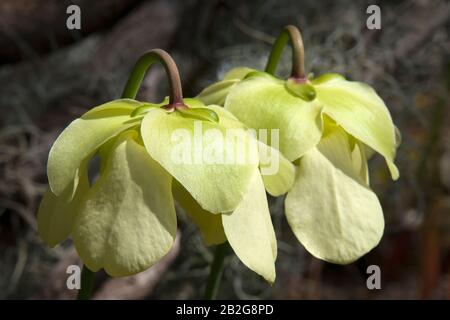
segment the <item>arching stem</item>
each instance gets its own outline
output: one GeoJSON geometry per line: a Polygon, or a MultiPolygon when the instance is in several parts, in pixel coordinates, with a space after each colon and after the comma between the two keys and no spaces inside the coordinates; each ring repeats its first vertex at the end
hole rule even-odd
{"type": "Polygon", "coordinates": [[[166,51],[159,49],[153,49],[143,54],[136,63],[128,80],[122,95],[122,98],[126,98],[135,99],[137,93],[148,69],[156,62],[160,63],[164,68],[169,80],[170,91],[169,100],[169,105],[165,108],[178,108],[180,107],[187,108],[183,101],[182,88],[178,69],[174,61],[166,51]]]}
{"type": "Polygon", "coordinates": [[[292,25],[287,25],[283,30],[278,37],[272,48],[266,67],[265,71],[270,74],[274,75],[277,66],[281,55],[284,48],[290,39],[292,50],[292,61],[291,78],[292,78],[299,82],[306,81],[305,71],[304,64],[304,47],[302,37],[300,32],[298,28],[292,25]]]}

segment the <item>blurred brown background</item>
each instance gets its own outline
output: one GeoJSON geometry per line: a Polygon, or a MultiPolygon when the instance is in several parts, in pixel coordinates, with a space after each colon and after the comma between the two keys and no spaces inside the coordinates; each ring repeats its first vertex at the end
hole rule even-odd
{"type": "MultiPolygon", "coordinates": [[[[294,238],[284,218],[282,198],[269,199],[279,240],[276,283],[271,287],[241,264],[236,257],[230,256],[219,298],[327,299],[335,298],[400,299],[426,298],[449,299],[450,295],[450,119],[449,97],[450,79],[449,2],[444,0],[346,1],[286,0],[247,1],[193,0],[184,1],[104,0],[91,1],[23,0],[1,0],[0,5],[0,298],[71,298],[75,294],[65,288],[66,265],[79,263],[69,241],[53,250],[46,248],[37,236],[35,214],[46,185],[45,166],[50,145],[61,130],[72,120],[93,106],[119,97],[131,68],[142,52],[157,47],[167,50],[173,55],[180,68],[186,96],[195,96],[200,89],[221,77],[228,68],[243,65],[263,69],[272,43],[284,24],[294,24],[301,28],[305,44],[307,70],[316,73],[337,72],[372,85],[386,102],[403,137],[396,161],[401,171],[400,181],[391,182],[383,161],[377,156],[371,162],[371,184],[380,198],[386,218],[385,234],[379,246],[357,262],[347,266],[332,265],[312,258],[294,238]],[[82,31],[69,31],[66,27],[66,7],[75,3],[81,7],[82,31]],[[372,264],[380,265],[382,275],[382,290],[366,289],[366,267],[372,264]],[[366,29],[366,7],[375,3],[381,7],[382,30],[366,29]]],[[[161,298],[188,299],[201,297],[212,257],[211,251],[203,246],[196,228],[180,214],[180,238],[172,253],[158,265],[135,277],[113,280],[100,273],[97,279],[97,298],[161,298]]],[[[152,68],[139,95],[140,100],[155,101],[166,95],[166,81],[160,68],[152,68]]],[[[287,49],[278,73],[286,76],[290,57],[287,49]]]]}

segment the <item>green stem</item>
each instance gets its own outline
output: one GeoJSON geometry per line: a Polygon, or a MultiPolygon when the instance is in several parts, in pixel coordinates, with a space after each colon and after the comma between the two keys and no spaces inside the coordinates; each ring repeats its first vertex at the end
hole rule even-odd
{"type": "Polygon", "coordinates": [[[170,91],[169,102],[170,106],[184,105],[180,77],[176,64],[169,54],[163,50],[159,49],[153,49],[143,54],[136,63],[128,80],[124,90],[122,94],[122,98],[136,99],[135,98],[147,71],[155,62],[160,63],[164,68],[169,80],[170,91]]]}
{"type": "Polygon", "coordinates": [[[78,293],[77,299],[80,300],[88,300],[91,298],[94,282],[94,280],[95,272],[93,272],[84,265],[83,265],[81,277],[81,287],[78,293]]]}
{"type": "Polygon", "coordinates": [[[224,261],[227,254],[228,248],[228,242],[218,245],[216,248],[213,261],[212,263],[204,296],[204,298],[208,300],[212,300],[216,299],[217,294],[219,290],[220,285],[224,268],[224,261]]]}
{"type": "Polygon", "coordinates": [[[304,47],[302,37],[300,32],[298,28],[292,25],[287,25],[283,30],[278,37],[272,48],[266,67],[265,71],[270,74],[274,75],[277,66],[281,55],[284,48],[289,40],[290,40],[292,48],[292,61],[291,78],[299,79],[306,79],[305,75],[304,62],[304,47]]]}

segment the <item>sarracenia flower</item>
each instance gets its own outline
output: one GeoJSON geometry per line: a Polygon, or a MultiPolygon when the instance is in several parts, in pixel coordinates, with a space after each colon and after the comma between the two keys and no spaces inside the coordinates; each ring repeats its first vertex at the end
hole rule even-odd
{"type": "Polygon", "coordinates": [[[375,151],[383,156],[394,180],[400,176],[394,160],[399,138],[389,112],[383,101],[369,85],[347,80],[339,74],[325,74],[316,78],[307,79],[304,69],[303,44],[299,30],[291,25],[283,30],[273,47],[265,72],[244,68],[233,69],[220,81],[203,90],[197,97],[205,102],[221,104],[241,121],[251,128],[279,129],[279,149],[286,158],[298,164],[296,180],[286,199],[286,216],[294,233],[307,250],[317,257],[335,263],[350,263],[373,248],[380,240],[384,227],[382,209],[376,196],[369,188],[367,160],[375,151]],[[273,76],[283,48],[290,38],[292,43],[293,59],[291,75],[286,81],[273,76]]]}
{"type": "MultiPolygon", "coordinates": [[[[281,170],[275,174],[265,176],[260,174],[260,150],[267,151],[270,147],[260,144],[244,130],[236,130],[246,128],[225,109],[193,99],[182,99],[181,87],[176,66],[168,54],[158,49],[146,53],[138,62],[128,82],[122,99],[109,102],[90,110],[70,124],[55,141],[50,151],[47,168],[49,187],[40,205],[38,216],[38,231],[45,242],[53,247],[71,235],[77,251],[86,266],[94,272],[102,268],[111,276],[124,276],[137,273],[153,265],[169,251],[176,235],[177,223],[174,204],[174,197],[199,227],[207,244],[218,244],[227,240],[244,264],[271,282],[275,279],[276,240],[268,208],[264,185],[275,194],[285,193],[293,185],[295,168],[285,159],[281,161],[281,170]],[[171,87],[171,96],[162,103],[154,104],[133,100],[147,69],[156,61],[161,63],[168,73],[171,87]],[[90,163],[96,156],[100,159],[99,177],[94,182],[87,177],[90,163]],[[239,161],[234,161],[232,151],[238,148],[239,161]],[[223,161],[224,156],[232,161],[223,161]],[[233,128],[233,135],[227,134],[233,128]]],[[[278,151],[272,150],[271,155],[282,158],[278,151]]]]}

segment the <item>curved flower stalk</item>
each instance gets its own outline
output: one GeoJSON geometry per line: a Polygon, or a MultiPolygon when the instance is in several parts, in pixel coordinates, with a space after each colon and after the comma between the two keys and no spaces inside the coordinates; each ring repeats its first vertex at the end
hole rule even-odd
{"type": "MultiPolygon", "coordinates": [[[[173,245],[177,227],[174,199],[179,203],[198,226],[207,245],[223,243],[227,240],[244,264],[272,283],[275,277],[276,242],[265,193],[264,185],[275,194],[287,192],[294,182],[294,167],[287,160],[281,161],[280,172],[264,178],[260,172],[261,164],[259,150],[270,147],[260,144],[244,130],[235,130],[232,136],[227,135],[228,130],[246,127],[224,108],[205,104],[195,99],[183,99],[178,72],[173,61],[165,51],[155,49],[142,56],[136,65],[123,94],[124,99],[109,102],[90,110],[70,124],[55,141],[50,151],[47,168],[49,187],[41,203],[38,214],[38,231],[45,242],[52,248],[70,235],[81,258],[89,270],[96,271],[102,268],[111,276],[126,276],[145,270],[162,258],[173,245]],[[133,100],[146,71],[156,61],[165,67],[171,86],[171,96],[158,105],[133,100]],[[100,172],[97,180],[89,181],[88,170],[91,160],[96,156],[100,158],[100,172]],[[223,157],[230,156],[229,151],[239,146],[242,152],[240,162],[223,162],[223,157]],[[202,144],[200,158],[197,144],[202,144]],[[223,146],[231,147],[224,151],[223,146]]],[[[272,150],[273,157],[282,157],[277,150],[272,150]]]]}
{"type": "Polygon", "coordinates": [[[221,81],[206,88],[197,97],[209,103],[220,103],[250,128],[278,128],[280,132],[279,150],[288,159],[298,165],[296,180],[286,199],[286,215],[293,232],[309,252],[321,259],[340,264],[352,262],[369,251],[378,244],[384,229],[382,209],[376,196],[369,188],[367,159],[376,151],[383,156],[394,180],[399,177],[399,172],[393,161],[399,141],[399,137],[389,112],[383,101],[371,87],[364,83],[349,81],[339,74],[325,74],[316,78],[309,78],[305,75],[302,38],[297,28],[288,25],[283,31],[273,47],[265,72],[244,68],[233,69],[221,81]],[[292,43],[293,56],[292,73],[286,81],[273,76],[283,48],[289,39],[292,43]]]}

